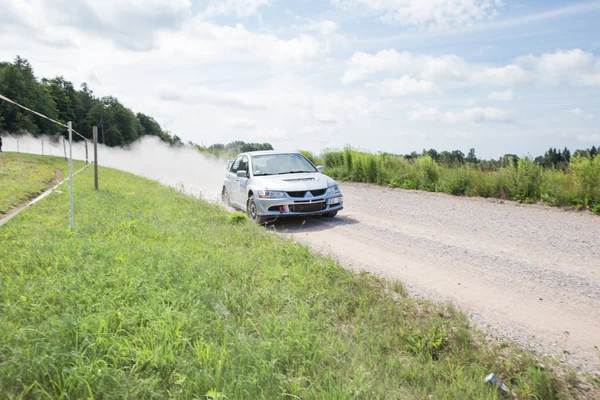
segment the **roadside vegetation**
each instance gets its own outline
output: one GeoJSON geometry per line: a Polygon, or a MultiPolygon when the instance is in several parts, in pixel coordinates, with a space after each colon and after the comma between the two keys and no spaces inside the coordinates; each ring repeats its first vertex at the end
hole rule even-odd
{"type": "MultiPolygon", "coordinates": [[[[40,194],[63,176],[67,176],[68,172],[68,164],[64,159],[56,158],[42,157],[33,155],[10,153],[0,153],[0,216],[6,215],[11,210],[40,194]]],[[[74,162],[74,167],[80,167],[84,164],[80,162],[74,162]]]]}
{"type": "Polygon", "coordinates": [[[470,327],[466,317],[452,308],[409,297],[400,283],[389,283],[368,274],[357,274],[344,269],[330,259],[312,254],[309,250],[248,222],[245,217],[199,201],[151,181],[111,169],[101,168],[101,191],[93,190],[93,175],[84,173],[75,176],[76,233],[68,232],[68,193],[56,191],[0,228],[0,398],[72,398],[343,399],[468,399],[496,399],[501,395],[483,380],[488,373],[495,372],[523,399],[576,399],[576,374],[563,372],[548,360],[540,360],[508,344],[488,343],[470,327]]]}
{"type": "Polygon", "coordinates": [[[210,155],[222,158],[230,158],[232,159],[241,153],[245,152],[256,151],[273,150],[273,146],[269,143],[247,143],[243,141],[236,141],[226,144],[216,143],[207,147],[190,142],[189,144],[205,155],[210,155]]]}
{"type": "Polygon", "coordinates": [[[473,149],[466,158],[460,151],[439,153],[434,150],[425,151],[421,154],[415,154],[403,156],[384,153],[374,154],[355,150],[348,147],[341,151],[326,151],[320,155],[302,152],[316,164],[324,165],[327,169],[327,174],[341,181],[363,182],[407,189],[414,189],[458,195],[488,197],[515,200],[527,203],[541,202],[554,206],[567,206],[579,209],[586,208],[600,215],[600,157],[596,148],[578,151],[572,156],[568,150],[558,151],[551,149],[544,156],[533,159],[528,157],[520,158],[515,155],[507,155],[497,160],[478,160],[473,149]]]}

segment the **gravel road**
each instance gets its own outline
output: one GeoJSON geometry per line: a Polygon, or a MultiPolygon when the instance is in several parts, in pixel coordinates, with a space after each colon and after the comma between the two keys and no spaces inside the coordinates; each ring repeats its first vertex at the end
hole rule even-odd
{"type": "Polygon", "coordinates": [[[335,219],[294,220],[278,222],[277,227],[317,250],[333,256],[348,268],[376,273],[383,277],[403,281],[412,293],[441,301],[450,301],[466,312],[479,327],[493,336],[510,339],[544,354],[551,355],[591,373],[600,370],[600,351],[594,346],[600,346],[600,217],[541,206],[528,206],[494,200],[454,197],[443,194],[401,190],[358,184],[344,184],[345,210],[335,219]]]}

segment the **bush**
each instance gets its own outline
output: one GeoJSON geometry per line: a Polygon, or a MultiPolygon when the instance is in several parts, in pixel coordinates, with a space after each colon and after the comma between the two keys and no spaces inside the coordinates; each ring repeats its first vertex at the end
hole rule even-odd
{"type": "Polygon", "coordinates": [[[307,158],[324,163],[328,175],[339,180],[373,183],[407,189],[417,189],[429,191],[441,191],[453,195],[492,197],[504,199],[515,199],[530,203],[541,200],[553,206],[566,205],[589,208],[596,210],[595,206],[600,203],[600,157],[573,157],[569,169],[565,170],[544,169],[530,158],[516,159],[497,169],[488,169],[484,163],[476,165],[470,164],[448,167],[439,165],[431,156],[427,155],[409,160],[402,156],[386,153],[375,154],[353,150],[350,146],[341,151],[325,151],[320,158],[309,152],[302,152],[307,158]]]}
{"type": "Polygon", "coordinates": [[[344,165],[349,172],[353,172],[353,152],[350,147],[346,147],[344,150],[343,157],[344,165]]]}
{"type": "Polygon", "coordinates": [[[456,195],[464,195],[473,192],[472,188],[474,179],[470,169],[468,166],[464,166],[455,169],[453,168],[446,169],[443,178],[442,188],[445,193],[456,195]]]}
{"type": "Polygon", "coordinates": [[[575,156],[571,162],[570,167],[578,194],[579,198],[584,206],[588,207],[600,202],[600,157],[593,158],[589,157],[575,156]]]}
{"type": "Polygon", "coordinates": [[[541,194],[541,200],[548,204],[553,206],[568,205],[584,205],[579,202],[575,186],[570,175],[560,170],[545,170],[542,177],[541,194]]]}
{"type": "Polygon", "coordinates": [[[440,177],[440,168],[435,161],[429,155],[420,157],[416,160],[416,167],[418,172],[419,180],[418,184],[420,189],[431,191],[436,191],[438,186],[438,182],[440,177]]]}
{"type": "Polygon", "coordinates": [[[299,152],[303,155],[310,161],[315,165],[319,164],[318,163],[317,158],[312,152],[304,150],[302,150],[299,152]]]}
{"type": "Polygon", "coordinates": [[[518,161],[516,180],[515,184],[516,192],[516,198],[529,203],[533,203],[540,199],[540,191],[542,176],[542,172],[541,167],[530,158],[527,157],[518,161]]]}
{"type": "Polygon", "coordinates": [[[351,170],[349,167],[349,171],[350,171],[354,181],[361,182],[365,182],[365,172],[363,163],[360,157],[352,157],[351,160],[352,160],[349,165],[353,165],[352,166],[351,170]]]}
{"type": "Polygon", "coordinates": [[[376,156],[370,154],[366,156],[367,160],[365,166],[365,172],[366,182],[371,183],[376,183],[378,180],[378,169],[377,160],[376,156]]]}
{"type": "Polygon", "coordinates": [[[339,167],[344,167],[344,153],[337,151],[325,151],[322,157],[324,162],[324,166],[329,169],[339,167]]]}

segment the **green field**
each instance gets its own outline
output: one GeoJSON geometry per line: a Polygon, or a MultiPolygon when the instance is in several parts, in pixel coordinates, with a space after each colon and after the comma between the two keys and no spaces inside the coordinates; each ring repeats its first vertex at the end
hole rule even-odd
{"type": "Polygon", "coordinates": [[[491,371],[502,377],[523,399],[575,399],[576,376],[507,344],[488,344],[469,325],[465,317],[451,308],[408,297],[401,284],[386,282],[367,274],[353,274],[332,261],[222,210],[151,181],[101,167],[99,192],[93,190],[93,174],[81,173],[75,177],[75,233],[69,231],[67,191],[53,193],[0,228],[0,398],[101,399],[197,398],[203,399],[496,399],[499,394],[482,380],[491,371]]]}
{"type": "MultiPolygon", "coordinates": [[[[0,216],[5,215],[12,209],[40,194],[46,189],[58,178],[68,175],[68,164],[64,159],[47,157],[43,158],[38,156],[12,153],[0,153],[0,216]]],[[[81,168],[82,162],[75,162],[74,166],[81,168]]]]}

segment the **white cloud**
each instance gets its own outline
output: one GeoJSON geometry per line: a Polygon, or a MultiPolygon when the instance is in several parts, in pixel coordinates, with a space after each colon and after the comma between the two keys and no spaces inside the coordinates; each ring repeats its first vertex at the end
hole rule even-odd
{"type": "Polygon", "coordinates": [[[303,27],[306,31],[313,31],[318,33],[323,36],[330,36],[334,34],[339,30],[339,26],[336,22],[329,20],[322,20],[320,21],[312,21],[303,27]]]}
{"type": "Polygon", "coordinates": [[[180,60],[208,63],[222,63],[230,61],[245,61],[254,60],[265,61],[274,66],[284,66],[299,65],[314,61],[327,54],[329,50],[329,45],[313,36],[302,34],[286,40],[271,34],[251,32],[243,24],[238,24],[234,27],[228,26],[218,26],[204,21],[200,18],[194,18],[187,23],[180,32],[165,33],[161,35],[159,43],[162,56],[176,63],[180,60]]]}
{"type": "Polygon", "coordinates": [[[577,86],[591,86],[600,85],[600,59],[591,53],[582,51],[581,49],[573,49],[571,50],[559,50],[553,53],[544,54],[538,57],[532,55],[521,57],[517,60],[520,64],[528,68],[535,74],[536,80],[542,83],[552,85],[557,85],[565,82],[577,86]]]}
{"type": "Polygon", "coordinates": [[[162,101],[179,102],[185,103],[189,105],[206,104],[222,106],[241,109],[256,110],[264,109],[266,106],[262,99],[250,93],[240,93],[217,90],[203,86],[188,88],[164,88],[159,91],[159,95],[162,101]]]}
{"type": "Polygon", "coordinates": [[[383,96],[390,97],[398,97],[413,94],[426,94],[439,93],[439,90],[433,82],[422,80],[417,80],[405,74],[401,79],[393,79],[389,78],[379,82],[370,82],[365,85],[366,88],[375,90],[383,96]]]}
{"type": "Polygon", "coordinates": [[[593,142],[600,143],[600,134],[593,134],[589,135],[581,135],[577,136],[578,141],[593,142]]]}
{"type": "Polygon", "coordinates": [[[310,96],[308,104],[312,118],[316,121],[322,124],[347,123],[355,120],[361,117],[367,117],[377,112],[380,106],[377,102],[371,101],[367,98],[363,96],[345,96],[340,94],[330,93],[325,93],[317,96],[310,96]]]}
{"type": "Polygon", "coordinates": [[[416,55],[407,51],[399,52],[394,49],[386,49],[373,54],[361,52],[355,53],[346,63],[347,67],[342,79],[343,83],[348,84],[363,80],[373,75],[382,74],[398,76],[411,75],[440,84],[466,84],[484,86],[512,87],[519,84],[556,85],[565,83],[576,86],[591,86],[600,85],[600,58],[591,53],[576,49],[565,51],[561,50],[539,56],[530,55],[517,58],[514,63],[499,67],[482,64],[470,63],[455,55],[432,56],[428,55],[416,55]]]}
{"type": "Polygon", "coordinates": [[[208,18],[217,16],[234,14],[239,18],[244,18],[252,16],[256,14],[260,8],[270,5],[271,0],[213,0],[203,12],[202,15],[208,18]]]}
{"type": "Polygon", "coordinates": [[[454,81],[461,81],[467,79],[469,66],[463,59],[455,55],[444,55],[436,57],[425,55],[415,55],[407,51],[399,52],[394,49],[380,50],[375,54],[360,52],[355,53],[347,63],[347,69],[341,80],[346,84],[348,84],[359,81],[376,74],[385,72],[397,75],[414,75],[426,80],[435,81],[439,80],[454,81]]]}
{"type": "Polygon", "coordinates": [[[369,14],[377,14],[384,21],[399,24],[405,26],[413,26],[421,28],[440,29],[469,26],[475,23],[488,20],[494,17],[503,2],[499,0],[331,0],[332,3],[343,8],[356,8],[364,10],[369,14]]]}
{"type": "Polygon", "coordinates": [[[290,141],[293,138],[285,131],[288,129],[282,128],[276,128],[272,127],[272,128],[263,129],[259,129],[256,133],[252,135],[252,140],[259,142],[265,142],[278,143],[290,141]]]}
{"type": "Polygon", "coordinates": [[[578,117],[586,119],[593,119],[594,117],[594,115],[586,112],[580,108],[575,108],[567,111],[567,113],[571,114],[578,117]]]}
{"type": "Polygon", "coordinates": [[[519,65],[508,65],[504,67],[494,68],[484,68],[483,70],[475,72],[471,78],[473,83],[485,86],[512,86],[527,80],[527,73],[519,65]]]}
{"type": "Polygon", "coordinates": [[[489,107],[483,108],[479,107],[469,108],[459,112],[443,112],[436,108],[426,108],[421,106],[407,113],[408,118],[413,121],[434,121],[448,124],[471,123],[479,124],[484,123],[507,123],[513,121],[508,113],[501,109],[489,107]]]}
{"type": "Polygon", "coordinates": [[[257,127],[257,123],[256,121],[252,119],[239,118],[235,118],[229,121],[228,122],[228,127],[235,129],[253,129],[257,127]]]}
{"type": "Polygon", "coordinates": [[[513,90],[509,89],[505,91],[499,91],[491,92],[488,96],[490,100],[501,101],[511,101],[513,98],[513,90]]]}
{"type": "Polygon", "coordinates": [[[465,132],[448,132],[444,134],[447,138],[456,139],[465,139],[471,137],[471,135],[465,132]]]}
{"type": "Polygon", "coordinates": [[[566,111],[571,114],[579,116],[583,115],[583,110],[579,108],[575,108],[573,109],[566,111]]]}
{"type": "MultiPolygon", "coordinates": [[[[65,32],[71,27],[87,33],[99,35],[113,41],[117,46],[131,50],[139,50],[146,51],[154,47],[155,36],[161,30],[176,30],[191,14],[191,0],[133,0],[129,1],[115,0],[96,1],[92,0],[71,1],[67,0],[41,0],[26,2],[15,0],[1,0],[2,13],[15,16],[11,22],[23,28],[23,34],[28,37],[37,31],[46,33],[52,38],[58,35],[71,35],[61,39],[73,39],[73,31],[65,32]]],[[[38,40],[43,42],[47,40],[44,35],[38,35],[38,40]]]]}

